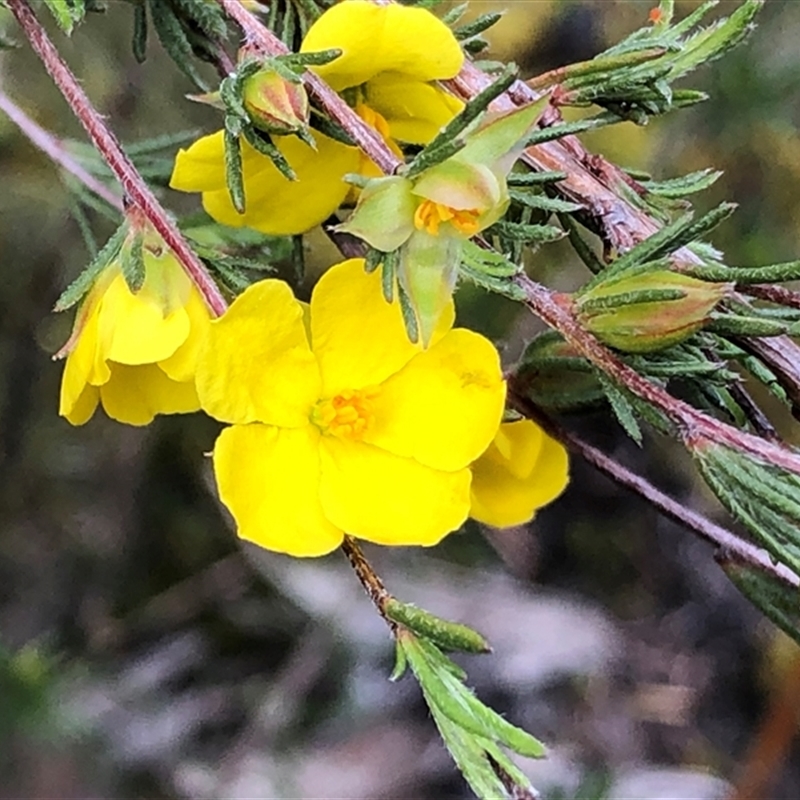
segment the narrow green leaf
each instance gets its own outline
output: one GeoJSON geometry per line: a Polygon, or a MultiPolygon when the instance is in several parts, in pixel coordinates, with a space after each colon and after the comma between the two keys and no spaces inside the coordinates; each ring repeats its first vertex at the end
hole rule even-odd
{"type": "Polygon", "coordinates": [[[754,316],[745,316],[720,312],[712,312],[711,319],[705,326],[707,330],[719,334],[738,336],[777,336],[787,333],[790,329],[790,325],[780,320],[772,320],[754,316]]]}
{"type": "Polygon", "coordinates": [[[210,39],[223,42],[227,37],[228,32],[225,17],[217,3],[210,3],[206,0],[171,0],[186,20],[190,20],[195,25],[210,39]]]}
{"type": "Polygon", "coordinates": [[[148,32],[147,12],[144,0],[140,0],[133,5],[133,16],[132,51],[136,61],[141,64],[146,60],[146,56],[148,32]]]}
{"type": "Polygon", "coordinates": [[[573,213],[582,209],[582,205],[550,197],[546,195],[510,188],[509,195],[511,200],[533,209],[541,210],[553,213],[573,213]]]}
{"type": "Polygon", "coordinates": [[[406,672],[408,665],[408,660],[404,650],[399,641],[395,641],[395,664],[389,679],[390,681],[395,682],[401,678],[406,672]]]}
{"type": "Polygon", "coordinates": [[[583,119],[554,125],[536,130],[529,135],[524,144],[528,147],[537,145],[562,138],[566,136],[579,134],[590,130],[594,130],[624,121],[620,115],[610,111],[604,111],[596,115],[583,119]]]}
{"type": "Polygon", "coordinates": [[[515,187],[519,188],[559,182],[566,178],[566,173],[554,171],[543,171],[541,172],[529,171],[527,172],[511,172],[507,178],[507,185],[510,187],[515,187]]]}
{"type": "Polygon", "coordinates": [[[267,136],[262,134],[248,125],[243,128],[242,134],[247,142],[256,150],[261,154],[269,157],[275,166],[287,180],[293,181],[297,180],[296,174],[282,153],[272,142],[267,136]]]}
{"type": "Polygon", "coordinates": [[[413,605],[391,598],[385,606],[385,612],[389,618],[401,624],[446,650],[479,653],[491,652],[491,648],[485,638],[467,626],[445,620],[413,605]]]}
{"type": "Polygon", "coordinates": [[[419,326],[415,310],[408,294],[404,288],[402,282],[398,282],[398,298],[407,336],[411,343],[416,344],[419,340],[419,326]]]}
{"type": "Polygon", "coordinates": [[[459,41],[463,41],[484,32],[489,28],[496,24],[503,16],[503,12],[492,12],[482,14],[471,22],[458,27],[453,30],[454,35],[459,41]]]}
{"type": "Polygon", "coordinates": [[[485,233],[489,236],[494,235],[511,240],[520,241],[530,245],[536,245],[559,240],[565,237],[565,232],[556,226],[528,224],[500,221],[491,226],[485,233]]]}
{"type": "Polygon", "coordinates": [[[800,645],[800,591],[766,572],[738,560],[731,553],[722,553],[715,558],[723,570],[738,589],[769,619],[796,642],[800,645]]]}
{"type": "Polygon", "coordinates": [[[241,149],[239,137],[226,128],[224,132],[224,151],[226,182],[233,207],[241,214],[246,210],[246,201],[244,185],[241,149]]]}
{"type": "Polygon", "coordinates": [[[385,254],[382,263],[382,290],[384,298],[388,303],[393,302],[397,263],[399,255],[398,251],[385,254]]]}
{"type": "Polygon", "coordinates": [[[365,257],[365,272],[370,273],[374,272],[381,264],[385,255],[383,252],[374,248],[368,248],[365,257]]]}
{"type": "Polygon", "coordinates": [[[45,0],[45,3],[55,19],[62,31],[68,35],[71,35],[75,25],[83,20],[85,13],[85,5],[83,0],[45,0]]]}
{"type": "Polygon", "coordinates": [[[680,177],[662,181],[645,180],[641,182],[648,192],[667,198],[681,198],[705,190],[715,183],[723,173],[709,168],[691,173],[680,177]]]}
{"type": "Polygon", "coordinates": [[[54,311],[58,312],[66,310],[78,303],[89,291],[99,275],[117,256],[128,232],[128,224],[125,220],[113,234],[87,267],[65,290],[58,299],[54,307],[54,311]]]}
{"type": "Polygon", "coordinates": [[[598,274],[606,268],[606,265],[579,232],[578,225],[569,214],[558,214],[559,221],[566,231],[571,245],[579,257],[590,271],[594,274],[598,274]]]}
{"type": "Polygon", "coordinates": [[[641,429],[635,415],[634,408],[627,397],[604,373],[597,371],[596,375],[615,416],[626,433],[641,448],[643,439],[641,429]]]}
{"type": "Polygon", "coordinates": [[[132,236],[130,240],[123,245],[120,252],[120,265],[123,276],[130,291],[135,294],[140,291],[145,280],[146,272],[144,258],[144,233],[140,231],[132,236]]]}

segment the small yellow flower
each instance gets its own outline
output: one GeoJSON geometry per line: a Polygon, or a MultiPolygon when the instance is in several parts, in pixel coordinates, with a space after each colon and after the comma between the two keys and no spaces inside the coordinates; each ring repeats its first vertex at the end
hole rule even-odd
{"type": "Polygon", "coordinates": [[[500,528],[523,524],[533,518],[536,511],[560,495],[568,484],[568,456],[563,446],[545,433],[539,426],[527,419],[501,425],[491,445],[472,466],[471,506],[470,515],[479,521],[500,528]]]}
{"type": "Polygon", "coordinates": [[[214,468],[221,498],[236,520],[239,536],[269,549],[298,556],[318,556],[337,548],[345,533],[385,545],[433,545],[461,525],[470,512],[471,466],[495,437],[503,411],[505,391],[497,350],[486,338],[465,329],[453,329],[453,304],[446,310],[427,350],[408,341],[399,305],[384,302],[379,273],[365,274],[363,259],[351,259],[328,270],[315,287],[306,324],[303,305],[294,299],[288,286],[279,280],[265,280],[248,288],[212,326],[198,363],[197,386],[203,410],[229,425],[218,438],[214,451],[214,468]]]}
{"type": "Polygon", "coordinates": [[[200,346],[210,324],[210,314],[197,290],[170,251],[156,253],[144,246],[145,279],[141,289],[135,294],[130,291],[118,263],[113,263],[102,273],[79,309],[72,336],[58,356],[67,355],[62,380],[59,413],[74,425],[81,425],[90,419],[100,402],[110,418],[132,425],[146,425],[158,414],[185,413],[200,409],[194,383],[194,372],[200,346]]]}
{"type": "MultiPolygon", "coordinates": [[[[329,8],[310,28],[301,47],[302,53],[339,48],[343,54],[329,64],[312,68],[338,91],[351,90],[356,100],[356,111],[364,120],[377,129],[396,153],[400,153],[393,140],[425,145],[464,107],[460,101],[433,85],[432,81],[451,78],[460,70],[464,57],[459,44],[447,26],[427,10],[394,4],[377,6],[369,0],[345,0],[329,8]]],[[[269,160],[242,141],[243,177],[246,207],[242,215],[232,205],[225,179],[223,136],[221,131],[204,137],[178,152],[170,186],[184,192],[201,192],[205,210],[219,223],[237,227],[248,226],[269,235],[300,234],[323,221],[342,204],[351,189],[342,179],[348,172],[374,176],[380,174],[377,168],[354,147],[348,147],[315,131],[316,151],[294,137],[274,137],[274,142],[295,171],[298,181],[288,181],[269,160]]]]}

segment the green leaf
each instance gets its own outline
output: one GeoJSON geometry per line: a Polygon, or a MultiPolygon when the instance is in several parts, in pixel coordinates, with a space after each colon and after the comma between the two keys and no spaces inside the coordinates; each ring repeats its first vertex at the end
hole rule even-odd
{"type": "Polygon", "coordinates": [[[393,302],[394,298],[394,290],[397,267],[397,263],[399,259],[399,251],[395,251],[385,254],[382,263],[382,291],[384,298],[387,303],[393,302]]]}
{"type": "Polygon", "coordinates": [[[242,156],[239,137],[226,127],[224,131],[224,153],[226,182],[233,207],[241,214],[246,210],[246,201],[243,176],[242,156]]]}
{"type": "Polygon", "coordinates": [[[453,32],[455,36],[459,41],[463,41],[478,35],[494,25],[502,18],[503,12],[491,12],[482,14],[471,22],[454,29],[453,32]]]}
{"type": "Polygon", "coordinates": [[[418,319],[412,302],[401,281],[398,284],[398,298],[405,327],[406,333],[410,342],[415,344],[419,341],[420,335],[418,319]]]}
{"type": "Polygon", "coordinates": [[[130,291],[134,294],[138,293],[141,289],[146,277],[146,271],[144,259],[144,231],[138,231],[121,247],[120,258],[120,265],[123,276],[130,291]]]}
{"type": "Polygon", "coordinates": [[[729,447],[703,440],[690,442],[690,449],[703,477],[725,507],[747,528],[758,543],[771,553],[775,560],[800,574],[800,475],[747,453],[737,451],[729,447]]]}
{"type": "Polygon", "coordinates": [[[535,193],[511,188],[509,191],[509,196],[511,200],[527,207],[552,213],[573,213],[582,209],[582,205],[550,197],[540,193],[535,193]]]}
{"type": "Polygon", "coordinates": [[[282,153],[272,142],[267,135],[263,135],[258,131],[248,125],[243,128],[242,134],[247,142],[256,150],[261,154],[269,158],[285,178],[290,181],[297,181],[297,176],[293,169],[282,153]]]}
{"type": "Polygon", "coordinates": [[[591,130],[595,130],[610,125],[625,121],[620,115],[611,111],[604,111],[591,117],[579,120],[557,124],[536,130],[527,137],[525,143],[526,147],[537,145],[562,138],[566,136],[579,134],[591,130]]]}
{"type": "Polygon", "coordinates": [[[503,221],[499,221],[486,230],[485,235],[490,236],[495,235],[508,240],[523,242],[530,245],[536,245],[559,240],[565,237],[565,231],[555,226],[518,223],[503,221]]]}
{"type": "Polygon", "coordinates": [[[769,619],[796,642],[800,645],[800,593],[798,586],[800,579],[794,574],[795,585],[792,586],[769,573],[737,559],[733,554],[723,552],[716,557],[717,562],[736,587],[769,619]]]}
{"type": "Polygon", "coordinates": [[[387,616],[446,650],[476,653],[486,653],[492,650],[483,636],[467,626],[445,620],[430,613],[412,604],[404,603],[394,598],[390,598],[385,605],[384,610],[387,616]]]}
{"type": "Polygon", "coordinates": [[[661,181],[655,181],[649,180],[640,182],[648,192],[666,198],[681,198],[705,190],[715,183],[723,173],[709,168],[691,173],[677,178],[661,181]]]}
{"type": "Polygon", "coordinates": [[[597,377],[614,414],[620,424],[627,434],[638,446],[642,447],[642,431],[636,418],[634,408],[625,393],[602,372],[597,371],[597,377]]]}
{"type": "Polygon", "coordinates": [[[149,6],[153,26],[164,49],[182,72],[203,92],[209,91],[208,85],[200,76],[193,64],[194,55],[192,45],[185,30],[170,4],[164,0],[149,0],[149,6]]]}
{"type": "Polygon", "coordinates": [[[146,54],[148,34],[148,27],[146,7],[143,0],[138,0],[133,7],[133,19],[132,50],[134,57],[139,64],[143,63],[146,59],[146,54]]]}
{"type": "Polygon", "coordinates": [[[83,272],[68,286],[55,303],[54,311],[58,312],[66,310],[78,303],[89,291],[100,274],[118,255],[128,232],[128,224],[125,220],[110,238],[83,272]]]}

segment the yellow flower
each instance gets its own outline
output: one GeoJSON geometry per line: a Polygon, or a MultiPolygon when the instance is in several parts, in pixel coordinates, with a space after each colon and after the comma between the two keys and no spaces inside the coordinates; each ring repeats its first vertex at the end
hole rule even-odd
{"type": "Polygon", "coordinates": [[[214,467],[221,499],[233,514],[240,536],[264,547],[298,556],[318,556],[337,548],[345,533],[385,545],[433,545],[462,524],[470,510],[471,464],[485,451],[498,430],[506,392],[496,349],[486,338],[465,329],[451,329],[455,315],[451,303],[426,350],[408,340],[399,305],[383,301],[379,273],[365,274],[363,259],[352,259],[330,269],[318,282],[311,299],[308,322],[285,282],[265,280],[248,288],[212,326],[198,363],[197,386],[203,410],[230,425],[218,438],[214,451],[214,467]]]}
{"type": "Polygon", "coordinates": [[[141,289],[135,294],[130,291],[118,263],[114,263],[102,273],[79,309],[72,336],[59,355],[67,354],[62,380],[59,413],[74,425],[84,424],[93,414],[99,401],[110,418],[132,425],[147,425],[156,414],[184,413],[198,410],[199,403],[194,385],[194,372],[200,346],[210,324],[210,315],[200,295],[170,251],[156,253],[144,246],[145,279],[141,289]]]}
{"type": "MultiPolygon", "coordinates": [[[[310,28],[300,49],[304,52],[341,48],[344,54],[329,64],[312,68],[338,91],[352,89],[358,114],[382,134],[396,151],[392,138],[414,144],[426,144],[461,110],[463,104],[430,82],[456,76],[465,58],[456,39],[446,25],[427,10],[394,4],[379,6],[367,0],[345,0],[327,10],[310,28]]],[[[354,147],[348,147],[315,131],[316,151],[296,138],[275,136],[273,140],[296,173],[298,180],[290,183],[269,160],[242,141],[243,177],[246,205],[243,215],[236,211],[229,196],[225,178],[223,135],[221,131],[204,137],[178,152],[170,186],[183,192],[202,192],[204,209],[218,222],[236,227],[247,226],[270,235],[300,234],[325,220],[343,201],[351,188],[342,179],[348,173],[379,175],[376,167],[354,147]]]]}
{"type": "Polygon", "coordinates": [[[545,433],[540,427],[527,419],[501,425],[491,445],[472,466],[471,507],[470,516],[481,522],[497,527],[506,527],[523,524],[533,518],[536,511],[559,496],[568,483],[568,456],[563,446],[545,433]]]}

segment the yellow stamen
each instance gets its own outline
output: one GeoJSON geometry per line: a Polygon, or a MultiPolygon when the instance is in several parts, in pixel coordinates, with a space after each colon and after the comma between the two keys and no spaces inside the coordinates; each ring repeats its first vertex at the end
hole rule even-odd
{"type": "Polygon", "coordinates": [[[312,410],[311,420],[324,434],[359,441],[374,423],[373,402],[379,391],[374,386],[358,390],[348,390],[328,399],[320,400],[312,410]]]}
{"type": "Polygon", "coordinates": [[[481,212],[477,209],[455,209],[440,203],[424,199],[417,208],[414,215],[414,225],[419,230],[424,230],[431,235],[438,236],[441,223],[448,222],[459,232],[467,236],[471,236],[477,233],[479,228],[478,218],[481,212]]]}

